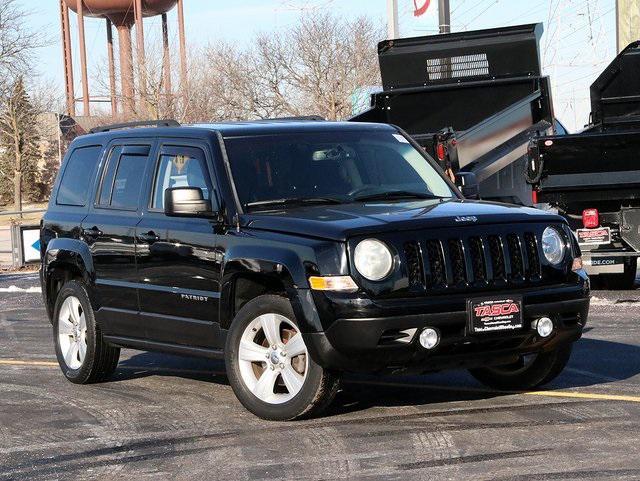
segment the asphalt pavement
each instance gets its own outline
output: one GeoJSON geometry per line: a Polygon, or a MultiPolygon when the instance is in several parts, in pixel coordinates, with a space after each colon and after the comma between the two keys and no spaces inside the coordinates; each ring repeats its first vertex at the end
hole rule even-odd
{"type": "Polygon", "coordinates": [[[508,393],[487,390],[462,371],[410,377],[349,377],[331,409],[324,417],[300,422],[280,423],[263,421],[246,412],[233,396],[220,362],[125,350],[115,376],[110,382],[79,387],[66,381],[56,365],[51,330],[43,308],[36,274],[0,275],[0,480],[112,479],[239,480],[268,479],[414,479],[525,480],[640,479],[640,291],[594,291],[588,330],[576,346],[569,366],[557,380],[540,392],[508,393]]]}

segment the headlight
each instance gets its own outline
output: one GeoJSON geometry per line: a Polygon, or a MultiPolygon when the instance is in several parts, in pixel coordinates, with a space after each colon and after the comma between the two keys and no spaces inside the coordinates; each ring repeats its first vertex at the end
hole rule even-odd
{"type": "Polygon", "coordinates": [[[383,279],[391,272],[393,265],[393,258],[391,253],[387,246],[382,242],[374,239],[365,239],[356,246],[354,254],[354,263],[357,270],[362,276],[371,281],[378,281],[383,279]]]}
{"type": "Polygon", "coordinates": [[[554,265],[558,265],[563,260],[565,251],[565,243],[560,234],[554,227],[547,227],[544,231],[542,237],[542,246],[544,255],[548,262],[554,265]]]}

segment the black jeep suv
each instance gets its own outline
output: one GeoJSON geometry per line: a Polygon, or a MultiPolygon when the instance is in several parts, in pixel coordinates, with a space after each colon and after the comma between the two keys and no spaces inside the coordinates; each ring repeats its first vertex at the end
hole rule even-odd
{"type": "MultiPolygon", "coordinates": [[[[291,419],[320,412],[334,397],[344,371],[385,372],[422,372],[464,367],[482,382],[499,389],[527,389],[548,382],[560,373],[585,325],[589,306],[589,281],[581,266],[579,249],[564,219],[529,207],[466,200],[431,158],[397,127],[379,124],[289,120],[185,126],[172,125],[124,129],[106,128],[74,140],[61,167],[41,229],[43,295],[53,328],[57,358],[65,376],[75,384],[106,380],[116,369],[121,347],[225,359],[228,377],[235,394],[247,409],[265,419],[291,419]]],[[[473,179],[468,176],[466,189],[472,189],[473,179]]]]}

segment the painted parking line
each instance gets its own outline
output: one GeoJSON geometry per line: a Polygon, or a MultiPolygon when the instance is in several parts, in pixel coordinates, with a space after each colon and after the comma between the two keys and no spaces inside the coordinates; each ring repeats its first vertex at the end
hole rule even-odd
{"type": "Polygon", "coordinates": [[[50,361],[25,360],[5,359],[0,359],[0,365],[11,365],[18,366],[22,365],[29,366],[52,367],[58,367],[58,363],[50,361]]]}
{"type": "MultiPolygon", "coordinates": [[[[360,384],[395,387],[408,387],[426,389],[452,391],[517,395],[517,394],[533,396],[563,398],[570,398],[627,402],[640,403],[640,396],[611,394],[589,393],[570,391],[503,391],[480,387],[466,386],[451,386],[432,384],[423,384],[360,380],[346,380],[346,384],[360,384]]],[[[119,366],[119,369],[134,370],[141,370],[180,374],[188,373],[195,374],[225,375],[224,371],[210,371],[141,366],[119,366]]],[[[57,362],[49,361],[6,359],[0,359],[0,365],[44,367],[55,368],[59,366],[57,362]]]]}

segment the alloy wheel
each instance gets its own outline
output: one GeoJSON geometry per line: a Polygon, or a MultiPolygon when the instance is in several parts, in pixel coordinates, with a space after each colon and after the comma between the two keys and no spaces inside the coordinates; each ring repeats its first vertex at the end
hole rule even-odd
{"type": "Polygon", "coordinates": [[[239,368],[242,380],[247,388],[261,401],[271,404],[280,404],[288,401],[295,397],[303,387],[308,371],[308,354],[306,346],[298,329],[288,318],[279,314],[270,313],[261,315],[251,321],[242,334],[238,351],[239,368]]]}
{"type": "Polygon", "coordinates": [[[58,338],[60,350],[64,359],[65,364],[71,369],[78,369],[83,365],[87,349],[87,326],[85,314],[79,299],[74,296],[69,296],[64,301],[60,309],[58,317],[58,338]]]}

